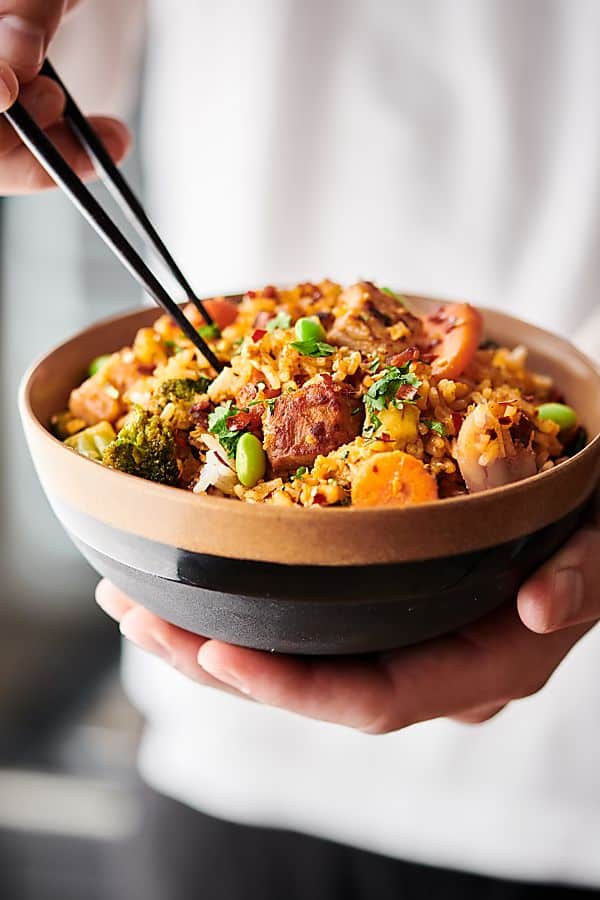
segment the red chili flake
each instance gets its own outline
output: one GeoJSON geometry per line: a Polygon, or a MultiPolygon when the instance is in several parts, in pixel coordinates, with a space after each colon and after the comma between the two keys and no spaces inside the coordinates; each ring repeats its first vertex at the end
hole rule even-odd
{"type": "Polygon", "coordinates": [[[269,285],[264,288],[263,293],[264,298],[275,299],[278,295],[277,289],[273,285],[269,285]]]}
{"type": "Polygon", "coordinates": [[[452,412],[452,422],[455,433],[458,434],[462,425],[463,420],[461,415],[456,412],[452,412]]]}
{"type": "Polygon", "coordinates": [[[379,472],[379,468],[377,464],[372,465],[372,469],[373,473],[377,474],[379,472]]]}
{"type": "Polygon", "coordinates": [[[255,343],[261,340],[267,332],[265,329],[258,328],[253,331],[252,335],[252,339],[255,343]]]}
{"type": "Polygon", "coordinates": [[[322,373],[321,377],[322,377],[323,381],[328,385],[331,385],[333,382],[332,376],[328,373],[322,373]]]}
{"type": "Polygon", "coordinates": [[[231,431],[242,431],[250,425],[251,421],[251,417],[249,413],[242,411],[227,419],[227,428],[231,431]]]}
{"type": "Polygon", "coordinates": [[[417,396],[418,390],[416,386],[410,385],[401,385],[398,389],[396,395],[397,399],[402,400],[413,400],[417,396]]]}
{"type": "Polygon", "coordinates": [[[316,493],[313,499],[313,503],[319,505],[325,505],[327,501],[324,495],[320,493],[316,493]]]}
{"type": "Polygon", "coordinates": [[[390,365],[394,366],[401,367],[412,361],[416,361],[420,358],[421,352],[419,348],[415,346],[410,346],[401,352],[392,356],[389,361],[390,365]]]}
{"type": "Polygon", "coordinates": [[[266,388],[263,392],[266,399],[275,399],[281,395],[281,389],[274,389],[266,388]]]}
{"type": "Polygon", "coordinates": [[[248,291],[247,290],[246,296],[250,299],[255,299],[257,295],[257,292],[252,290],[248,291]]]}
{"type": "Polygon", "coordinates": [[[379,437],[380,440],[384,442],[391,442],[392,440],[391,436],[390,435],[386,433],[382,433],[379,437]]]}

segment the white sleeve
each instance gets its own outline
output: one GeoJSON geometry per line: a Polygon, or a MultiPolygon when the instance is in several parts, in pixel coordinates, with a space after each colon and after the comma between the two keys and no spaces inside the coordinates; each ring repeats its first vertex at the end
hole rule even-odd
{"type": "Polygon", "coordinates": [[[600,305],[589,315],[584,322],[576,331],[574,337],[574,343],[593,360],[600,362],[600,305]]]}
{"type": "Polygon", "coordinates": [[[68,16],[52,44],[48,54],[77,102],[86,112],[126,116],[133,106],[137,97],[143,52],[145,0],[85,0],[68,16]]]}

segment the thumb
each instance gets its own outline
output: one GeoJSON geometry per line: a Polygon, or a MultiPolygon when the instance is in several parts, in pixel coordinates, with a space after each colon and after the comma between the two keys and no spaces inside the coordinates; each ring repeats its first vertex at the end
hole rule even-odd
{"type": "Polygon", "coordinates": [[[12,69],[4,62],[0,60],[0,114],[7,109],[14,103],[17,98],[19,91],[19,84],[16,76],[12,69]]]}
{"type": "Polygon", "coordinates": [[[20,82],[25,83],[31,81],[37,74],[43,62],[49,42],[53,36],[59,24],[65,8],[65,0],[0,0],[0,60],[8,64],[13,70],[20,82]]]}
{"type": "Polygon", "coordinates": [[[518,598],[518,610],[523,623],[533,631],[539,633],[547,633],[579,624],[592,623],[600,618],[600,584],[598,562],[600,558],[600,528],[597,521],[583,528],[547,563],[532,576],[520,590],[518,598]]]}

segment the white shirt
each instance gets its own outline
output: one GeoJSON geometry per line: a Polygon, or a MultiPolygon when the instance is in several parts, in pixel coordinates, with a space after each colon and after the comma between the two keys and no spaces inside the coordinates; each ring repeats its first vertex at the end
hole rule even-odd
{"type": "MultiPolygon", "coordinates": [[[[334,0],[167,3],[158,0],[148,5],[149,37],[145,92],[143,147],[150,211],[201,294],[327,276],[347,282],[364,276],[403,289],[459,298],[501,308],[571,336],[578,330],[586,349],[600,353],[600,103],[600,4],[594,0],[388,0],[334,0]]],[[[438,720],[377,739],[252,704],[188,682],[156,660],[128,648],[123,672],[131,697],[148,718],[139,761],[144,775],[156,788],[202,810],[233,820],[295,829],[397,857],[507,877],[600,886],[600,628],[595,628],[570,654],[540,694],[513,704],[493,721],[475,728],[438,720]]]]}

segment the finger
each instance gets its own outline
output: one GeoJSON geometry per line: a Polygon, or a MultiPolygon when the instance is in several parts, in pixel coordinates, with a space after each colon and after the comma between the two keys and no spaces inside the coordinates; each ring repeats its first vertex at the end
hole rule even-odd
{"type": "Polygon", "coordinates": [[[377,657],[374,661],[301,659],[247,650],[212,641],[203,644],[198,655],[199,664],[212,675],[261,702],[312,717],[350,726],[374,734],[384,733],[433,718],[453,716],[488,705],[501,705],[512,699],[529,695],[540,689],[570,648],[587,629],[583,627],[550,635],[535,635],[523,626],[513,608],[507,608],[457,634],[377,657]]]}
{"type": "Polygon", "coordinates": [[[117,622],[121,621],[126,612],[135,607],[135,602],[106,579],[102,579],[96,587],[95,598],[98,605],[106,614],[117,622]]]}
{"type": "Polygon", "coordinates": [[[58,26],[65,7],[65,0],[18,0],[0,0],[0,58],[11,66],[20,81],[26,83],[34,78],[39,71],[45,56],[48,45],[58,26]]]}
{"type": "Polygon", "coordinates": [[[0,59],[0,113],[3,112],[11,106],[17,98],[19,91],[18,79],[8,64],[0,59]]]}
{"type": "Polygon", "coordinates": [[[123,636],[140,648],[160,658],[181,673],[195,682],[234,694],[238,693],[235,689],[213,678],[198,666],[197,659],[200,648],[207,639],[166,622],[141,606],[135,605],[125,613],[121,620],[120,629],[123,636]]]}
{"type": "MultiPolygon", "coordinates": [[[[21,89],[20,96],[20,101],[36,122],[44,131],[58,122],[63,116],[66,99],[60,87],[51,79],[41,76],[21,89]]],[[[0,158],[4,157],[18,147],[21,143],[18,135],[6,119],[0,117],[0,158]]]]}
{"type": "MultiPolygon", "coordinates": [[[[55,183],[25,146],[19,146],[4,158],[0,167],[0,194],[27,194],[55,187],[55,183]]],[[[64,123],[50,128],[47,133],[59,151],[79,176],[85,180],[89,180],[95,177],[93,166],[87,155],[72,134],[69,128],[64,123]]],[[[105,144],[112,158],[118,162],[124,157],[130,145],[130,137],[127,128],[118,120],[101,117],[91,117],[89,121],[96,130],[105,144]]]]}
{"type": "Polygon", "coordinates": [[[598,560],[600,556],[600,529],[592,525],[582,529],[547,563],[521,588],[518,598],[518,610],[524,624],[533,631],[542,634],[584,623],[590,623],[600,619],[600,586],[598,578],[598,560]]]}
{"type": "Polygon", "coordinates": [[[507,703],[486,705],[449,717],[453,720],[465,724],[481,724],[489,720],[497,715],[505,708],[507,703]]]}

